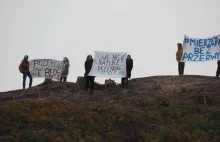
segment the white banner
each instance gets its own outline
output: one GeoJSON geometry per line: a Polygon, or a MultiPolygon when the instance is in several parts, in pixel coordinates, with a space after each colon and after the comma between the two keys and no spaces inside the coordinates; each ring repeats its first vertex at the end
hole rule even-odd
{"type": "Polygon", "coordinates": [[[216,60],[220,60],[220,36],[218,35],[219,36],[214,36],[210,38],[202,39],[198,38],[194,38],[186,36],[184,37],[183,50],[183,54],[181,60],[181,62],[200,62],[216,60]]]}
{"type": "Polygon", "coordinates": [[[96,50],[95,55],[95,57],[93,61],[93,65],[91,70],[89,74],[91,76],[104,77],[113,78],[117,78],[126,77],[126,59],[127,53],[125,52],[97,52],[96,50]]]}
{"type": "Polygon", "coordinates": [[[33,78],[50,78],[56,80],[60,80],[62,67],[63,63],[61,61],[50,59],[33,59],[35,60],[30,60],[29,63],[29,68],[33,78]]]}

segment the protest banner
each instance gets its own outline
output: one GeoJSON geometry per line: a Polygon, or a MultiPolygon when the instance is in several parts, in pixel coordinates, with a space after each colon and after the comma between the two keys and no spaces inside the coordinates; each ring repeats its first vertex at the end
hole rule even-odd
{"type": "Polygon", "coordinates": [[[95,55],[95,57],[93,61],[93,65],[91,70],[89,74],[91,76],[101,77],[116,78],[126,77],[126,59],[127,53],[125,52],[97,52],[96,50],[95,55]]]}
{"type": "Polygon", "coordinates": [[[63,63],[61,61],[50,59],[33,59],[35,60],[30,60],[29,63],[29,68],[33,78],[50,78],[56,80],[60,80],[62,67],[63,63]]]}
{"type": "Polygon", "coordinates": [[[184,37],[183,50],[183,54],[181,60],[181,62],[202,62],[207,61],[220,60],[220,36],[218,35],[219,36],[215,36],[208,38],[204,39],[198,38],[194,38],[186,36],[184,37]]]}

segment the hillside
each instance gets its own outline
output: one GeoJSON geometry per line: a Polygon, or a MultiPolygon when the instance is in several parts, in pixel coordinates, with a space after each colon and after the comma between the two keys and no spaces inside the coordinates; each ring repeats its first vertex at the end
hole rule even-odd
{"type": "Polygon", "coordinates": [[[211,77],[197,76],[156,76],[158,77],[137,78],[129,81],[129,89],[123,89],[119,86],[109,88],[103,85],[96,88],[93,95],[85,93],[81,84],[71,83],[64,83],[54,82],[41,84],[30,89],[13,91],[0,93],[0,100],[1,104],[0,109],[2,115],[0,115],[0,141],[78,141],[82,142],[111,141],[115,142],[120,141],[213,141],[220,141],[220,79],[211,77]]]}

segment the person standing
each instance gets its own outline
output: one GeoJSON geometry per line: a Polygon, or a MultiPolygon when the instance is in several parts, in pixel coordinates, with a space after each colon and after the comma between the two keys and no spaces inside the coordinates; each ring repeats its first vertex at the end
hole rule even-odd
{"type": "MultiPolygon", "coordinates": [[[[219,77],[220,73],[220,59],[219,61],[218,59],[217,64],[218,65],[216,73],[216,77],[219,77]]],[[[219,43],[218,43],[220,46],[220,40],[219,38],[219,43]]]]}
{"type": "Polygon", "coordinates": [[[85,72],[84,76],[86,79],[86,93],[88,91],[89,85],[90,83],[90,93],[92,94],[93,93],[93,89],[95,77],[94,76],[90,76],[88,75],[92,68],[93,63],[93,59],[91,55],[88,55],[86,60],[85,63],[85,72]]]}
{"type": "Polygon", "coordinates": [[[23,89],[25,89],[26,83],[26,78],[29,77],[29,88],[33,87],[32,86],[32,80],[33,82],[32,77],[32,76],[29,69],[29,64],[28,57],[29,59],[28,55],[25,55],[24,58],[21,63],[19,67],[20,72],[23,74],[23,89]]]}
{"type": "Polygon", "coordinates": [[[128,55],[126,61],[126,68],[127,76],[121,79],[121,83],[123,88],[127,88],[128,86],[128,79],[132,78],[131,77],[131,72],[133,68],[133,60],[130,55],[128,55]]]}
{"type": "Polygon", "coordinates": [[[69,66],[69,61],[67,57],[65,57],[64,56],[62,69],[60,81],[61,83],[62,81],[65,82],[67,81],[67,77],[69,73],[69,68],[70,64],[69,66]]]}
{"type": "Polygon", "coordinates": [[[220,73],[220,60],[218,60],[217,65],[218,65],[216,73],[216,77],[219,77],[220,73]]]}
{"type": "Polygon", "coordinates": [[[183,52],[183,48],[181,43],[177,43],[178,51],[176,53],[176,59],[178,63],[178,67],[179,75],[183,75],[184,73],[185,62],[182,62],[180,61],[182,57],[183,52]]]}

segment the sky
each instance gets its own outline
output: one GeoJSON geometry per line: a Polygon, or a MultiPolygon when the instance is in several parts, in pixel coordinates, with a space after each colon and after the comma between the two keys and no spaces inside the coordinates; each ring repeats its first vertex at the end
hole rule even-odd
{"type": "MultiPolygon", "coordinates": [[[[94,55],[94,51],[119,52],[126,52],[131,55],[134,61],[134,67],[132,73],[132,78],[167,75],[178,75],[178,68],[176,60],[177,43],[183,41],[185,35],[201,38],[205,38],[220,34],[220,12],[219,8],[220,4],[220,0],[0,0],[0,53],[1,67],[0,72],[1,76],[0,83],[0,92],[19,89],[22,89],[22,74],[19,72],[18,67],[25,54],[31,59],[47,58],[61,60],[65,57],[68,57],[70,61],[70,70],[68,78],[68,82],[76,82],[77,76],[84,76],[84,63],[88,54],[94,55]]],[[[217,65],[216,60],[211,62],[189,63],[187,62],[185,66],[185,74],[190,75],[198,75],[215,76],[217,65]]],[[[44,79],[34,79],[33,86],[42,83],[44,79]]],[[[98,77],[94,80],[102,84],[106,78],[102,78],[98,77]]],[[[115,80],[120,83],[120,78],[115,80]]],[[[29,81],[27,78],[27,85],[29,81]]]]}

